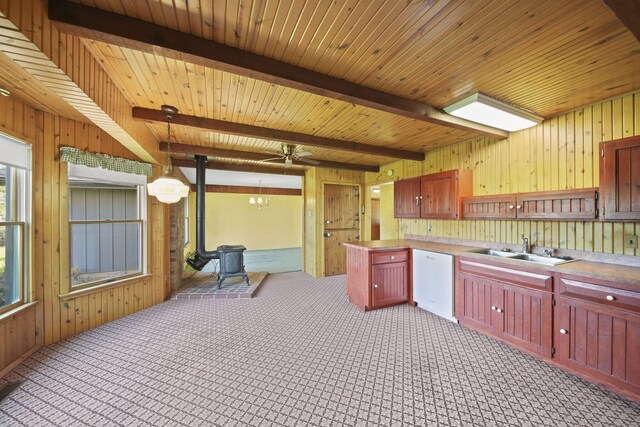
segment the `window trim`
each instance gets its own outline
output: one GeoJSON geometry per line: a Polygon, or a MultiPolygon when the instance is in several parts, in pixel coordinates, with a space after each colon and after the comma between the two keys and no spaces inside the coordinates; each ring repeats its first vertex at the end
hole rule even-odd
{"type": "Polygon", "coordinates": [[[26,294],[27,296],[26,281],[25,260],[26,252],[25,241],[26,243],[25,235],[26,223],[22,221],[7,221],[5,222],[0,222],[0,227],[5,226],[18,225],[20,229],[21,252],[21,263],[19,285],[19,298],[13,303],[0,307],[0,315],[12,310],[26,303],[26,294]]]}

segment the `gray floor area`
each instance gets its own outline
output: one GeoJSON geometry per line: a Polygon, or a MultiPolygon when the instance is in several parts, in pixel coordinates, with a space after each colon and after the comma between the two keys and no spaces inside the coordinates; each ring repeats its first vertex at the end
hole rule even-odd
{"type": "MultiPolygon", "coordinates": [[[[296,247],[294,248],[286,248],[263,250],[248,250],[244,252],[244,262],[246,271],[253,272],[261,272],[278,273],[302,271],[302,247],[296,247]]],[[[217,260],[212,260],[206,265],[202,271],[208,273],[217,271],[217,260]]]]}
{"type": "Polygon", "coordinates": [[[243,300],[173,300],[100,327],[38,351],[3,381],[24,383],[0,405],[0,426],[107,426],[310,425],[314,426],[339,425],[440,425],[631,426],[640,424],[640,406],[475,332],[408,305],[363,313],[347,302],[344,275],[318,280],[300,272],[269,276],[254,298],[243,300]]]}

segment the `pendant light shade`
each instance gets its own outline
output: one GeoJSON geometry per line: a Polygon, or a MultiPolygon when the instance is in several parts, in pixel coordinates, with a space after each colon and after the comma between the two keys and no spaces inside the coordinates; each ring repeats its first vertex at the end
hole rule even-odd
{"type": "MultiPolygon", "coordinates": [[[[160,202],[169,204],[178,202],[182,198],[188,196],[189,191],[189,187],[174,176],[171,165],[170,165],[168,170],[163,176],[148,184],[147,185],[148,194],[157,198],[160,202]]],[[[166,105],[161,106],[161,110],[167,114],[168,132],[168,147],[169,158],[171,155],[170,145],[171,143],[171,133],[170,124],[171,120],[178,110],[174,107],[166,105]]]]}

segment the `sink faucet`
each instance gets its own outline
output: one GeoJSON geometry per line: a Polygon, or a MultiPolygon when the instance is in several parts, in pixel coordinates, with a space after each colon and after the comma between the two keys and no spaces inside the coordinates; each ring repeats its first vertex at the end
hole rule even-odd
{"type": "Polygon", "coordinates": [[[523,233],[521,236],[522,240],[522,252],[525,253],[530,253],[530,249],[529,242],[528,238],[525,237],[523,233]]]}
{"type": "Polygon", "coordinates": [[[554,253],[554,250],[552,249],[544,249],[544,252],[547,257],[553,257],[554,253]]]}

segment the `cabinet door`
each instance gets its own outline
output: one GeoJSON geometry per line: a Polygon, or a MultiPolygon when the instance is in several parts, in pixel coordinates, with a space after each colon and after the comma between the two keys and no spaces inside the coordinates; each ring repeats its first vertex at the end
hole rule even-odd
{"type": "Polygon", "coordinates": [[[503,196],[485,196],[467,197],[463,199],[463,219],[516,219],[516,194],[503,196]]]}
{"type": "Polygon", "coordinates": [[[557,191],[526,193],[517,196],[517,202],[516,206],[518,219],[570,220],[592,220],[596,219],[598,215],[597,206],[597,188],[588,188],[586,189],[577,189],[557,191]]]}
{"type": "Polygon", "coordinates": [[[626,220],[636,221],[640,220],[640,167],[640,136],[638,136],[600,144],[601,151],[600,168],[600,187],[604,202],[604,220],[626,220]]]}
{"type": "Polygon", "coordinates": [[[552,295],[549,293],[512,285],[503,284],[503,305],[499,307],[502,311],[503,320],[502,325],[502,337],[518,346],[547,357],[551,357],[552,341],[552,295]]]}
{"type": "Polygon", "coordinates": [[[457,175],[455,170],[446,172],[429,175],[422,177],[421,184],[421,192],[422,196],[421,213],[421,218],[456,218],[458,213],[457,210],[457,175]]]}
{"type": "Polygon", "coordinates": [[[420,177],[409,179],[396,181],[394,184],[394,218],[420,218],[420,177]]]}
{"type": "Polygon", "coordinates": [[[401,303],[408,301],[408,262],[394,262],[396,263],[378,264],[372,265],[372,288],[371,292],[372,296],[372,307],[376,308],[401,303]]]}
{"type": "Polygon", "coordinates": [[[557,301],[554,337],[558,361],[570,368],[596,378],[640,394],[640,315],[622,310],[614,310],[600,305],[561,296],[557,301]]]}
{"type": "Polygon", "coordinates": [[[455,308],[456,318],[463,324],[495,333],[500,333],[502,316],[497,310],[502,306],[502,284],[489,279],[464,273],[459,273],[457,277],[456,286],[456,306],[455,308]]]}

